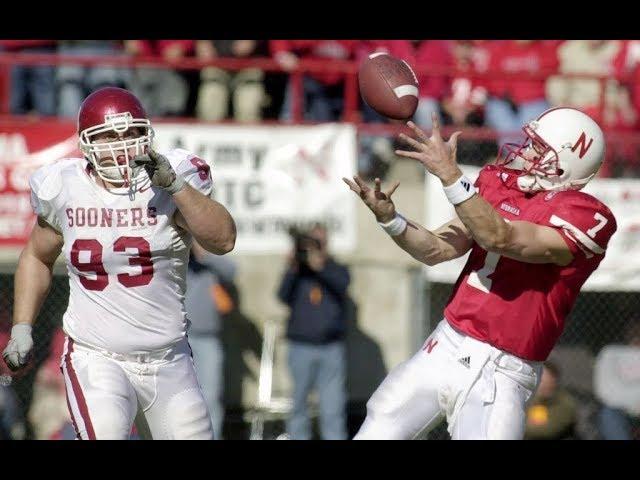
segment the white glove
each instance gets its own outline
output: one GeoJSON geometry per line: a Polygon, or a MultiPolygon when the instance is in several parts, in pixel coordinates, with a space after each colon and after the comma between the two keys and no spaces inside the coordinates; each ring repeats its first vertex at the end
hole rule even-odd
{"type": "Polygon", "coordinates": [[[184,187],[186,182],[182,177],[176,174],[169,161],[166,157],[150,149],[146,154],[137,156],[133,160],[133,168],[145,168],[152,184],[160,187],[172,194],[176,193],[184,187]]]}
{"type": "Polygon", "coordinates": [[[25,324],[17,324],[12,327],[10,340],[3,353],[3,358],[5,362],[12,371],[18,370],[26,365],[30,359],[33,346],[32,333],[32,326],[25,324]]]}

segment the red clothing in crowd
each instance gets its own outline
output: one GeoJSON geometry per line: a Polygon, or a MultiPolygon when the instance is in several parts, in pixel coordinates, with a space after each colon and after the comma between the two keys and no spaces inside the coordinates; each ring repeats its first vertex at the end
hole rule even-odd
{"type": "MultiPolygon", "coordinates": [[[[313,60],[321,59],[342,60],[350,60],[354,58],[358,41],[354,40],[271,40],[269,45],[271,53],[274,56],[281,52],[290,52],[296,54],[300,59],[313,60]]],[[[309,77],[313,78],[323,84],[328,85],[335,85],[341,82],[344,77],[342,73],[327,72],[309,74],[309,77]]]]}
{"type": "Polygon", "coordinates": [[[136,42],[138,46],[139,50],[138,54],[142,56],[162,56],[167,49],[175,45],[180,45],[182,48],[185,56],[194,53],[195,44],[195,40],[134,40],[131,42],[136,42]]]}
{"type": "MultiPolygon", "coordinates": [[[[635,112],[640,113],[640,41],[636,40],[625,40],[621,49],[614,62],[615,75],[619,78],[622,84],[626,85],[629,91],[631,102],[635,112]]],[[[638,115],[636,123],[633,127],[635,129],[640,129],[640,115],[638,115]]],[[[619,121],[617,126],[624,122],[619,121]]]]}
{"type": "MultiPolygon", "coordinates": [[[[551,73],[557,69],[558,61],[556,53],[558,42],[554,41],[534,41],[523,43],[513,40],[489,42],[489,72],[524,73],[522,74],[551,73]]],[[[545,78],[530,79],[516,76],[517,77],[488,79],[487,84],[489,94],[496,97],[510,96],[513,101],[517,104],[525,102],[540,100],[545,98],[545,78]]]]}
{"type": "MultiPolygon", "coordinates": [[[[640,113],[640,64],[635,67],[633,72],[632,79],[633,79],[630,85],[630,94],[632,105],[636,112],[640,113]]],[[[640,115],[639,113],[638,118],[635,126],[634,124],[634,129],[640,129],[640,115]]]]}
{"type": "Polygon", "coordinates": [[[613,70],[617,76],[624,76],[634,71],[634,70],[640,62],[640,41],[636,40],[621,40],[622,45],[614,61],[613,70]]]}
{"type": "Polygon", "coordinates": [[[450,90],[446,96],[448,100],[454,104],[463,105],[468,109],[472,110],[483,106],[486,100],[486,78],[478,78],[477,74],[486,72],[488,66],[489,54],[486,42],[480,41],[456,41],[453,47],[453,55],[455,71],[450,83],[450,90]]]}
{"type": "Polygon", "coordinates": [[[0,49],[7,51],[17,51],[28,48],[35,48],[39,47],[52,46],[56,45],[56,40],[0,40],[0,49]]]}

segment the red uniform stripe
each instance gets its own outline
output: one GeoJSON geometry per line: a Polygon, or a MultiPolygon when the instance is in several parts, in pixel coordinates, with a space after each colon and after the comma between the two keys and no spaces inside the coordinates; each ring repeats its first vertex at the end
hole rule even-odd
{"type": "Polygon", "coordinates": [[[73,340],[69,337],[68,350],[65,361],[67,372],[72,385],[73,391],[79,410],[87,431],[88,438],[91,440],[95,440],[96,438],[92,423],[89,414],[87,404],[71,361],[71,355],[73,352],[73,340]]]}
{"type": "MultiPolygon", "coordinates": [[[[68,389],[65,384],[65,389],[66,393],[65,397],[68,408],[73,426],[76,433],[76,435],[77,439],[81,439],[81,437],[80,432],[74,417],[73,412],[71,405],[69,401],[69,393],[68,389]]],[[[64,371],[61,367],[61,370],[64,377],[64,371]]]]}

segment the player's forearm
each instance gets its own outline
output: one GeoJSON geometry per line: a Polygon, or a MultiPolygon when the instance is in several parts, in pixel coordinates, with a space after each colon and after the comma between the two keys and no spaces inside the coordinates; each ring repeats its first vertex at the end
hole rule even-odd
{"type": "Polygon", "coordinates": [[[447,242],[441,237],[442,233],[438,231],[434,232],[428,230],[421,225],[414,221],[407,219],[408,224],[405,230],[402,234],[392,237],[395,243],[414,258],[422,263],[431,266],[456,258],[462,255],[457,248],[447,242]]]}
{"type": "Polygon", "coordinates": [[[208,251],[220,255],[230,252],[234,248],[236,237],[236,228],[234,220],[224,206],[187,185],[172,196],[190,231],[200,245],[208,251]]]}
{"type": "Polygon", "coordinates": [[[552,263],[563,266],[567,265],[573,260],[573,256],[567,244],[563,239],[560,233],[552,228],[525,221],[515,221],[509,222],[502,218],[493,207],[478,195],[474,196],[456,206],[456,211],[461,221],[467,228],[477,243],[487,251],[528,263],[552,263]]]}
{"type": "Polygon", "coordinates": [[[24,324],[33,325],[40,309],[46,297],[50,287],[52,278],[53,263],[49,264],[44,262],[25,249],[21,254],[15,275],[14,292],[13,324],[24,324]]]}
{"type": "Polygon", "coordinates": [[[466,226],[477,243],[483,248],[488,251],[500,252],[506,249],[510,242],[511,228],[508,222],[504,220],[490,204],[479,195],[476,194],[467,200],[455,206],[456,213],[465,226],[466,226]]]}
{"type": "Polygon", "coordinates": [[[408,220],[408,225],[404,232],[399,235],[391,237],[398,246],[408,253],[415,259],[428,265],[435,265],[443,261],[443,255],[437,237],[431,232],[414,222],[408,220]]]}

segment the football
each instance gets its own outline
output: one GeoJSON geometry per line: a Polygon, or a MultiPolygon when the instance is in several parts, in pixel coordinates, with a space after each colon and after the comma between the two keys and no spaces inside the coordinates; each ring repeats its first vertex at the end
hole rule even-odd
{"type": "Polygon", "coordinates": [[[403,60],[394,57],[386,53],[378,52],[370,55],[360,66],[358,74],[359,88],[363,99],[373,110],[386,117],[398,120],[406,120],[413,116],[418,105],[418,80],[410,66],[403,60]]]}

